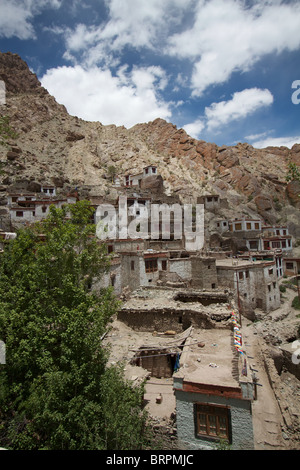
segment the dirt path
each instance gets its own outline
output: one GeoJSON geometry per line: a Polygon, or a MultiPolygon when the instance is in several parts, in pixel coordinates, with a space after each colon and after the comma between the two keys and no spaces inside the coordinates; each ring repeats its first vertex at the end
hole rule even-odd
{"type": "Polygon", "coordinates": [[[291,303],[296,294],[288,288],[285,294],[285,301],[280,308],[268,315],[262,320],[256,323],[250,323],[247,319],[243,319],[243,335],[247,353],[250,358],[250,365],[254,369],[260,385],[257,389],[257,399],[253,403],[253,418],[255,449],[260,450],[288,450],[292,448],[299,448],[299,442],[291,441],[285,432],[287,419],[292,423],[295,417],[297,426],[297,410],[300,410],[299,399],[299,381],[294,377],[288,377],[286,382],[284,374],[278,375],[270,355],[269,346],[275,347],[287,341],[294,335],[299,323],[299,312],[291,307],[291,303]],[[271,374],[272,386],[268,375],[271,374]],[[289,384],[293,385],[292,393],[289,384]],[[276,387],[276,395],[274,390],[271,386],[276,387]],[[268,363],[268,374],[266,368],[266,363],[268,363]]]}
{"type": "Polygon", "coordinates": [[[250,363],[255,372],[256,377],[258,378],[257,395],[257,399],[253,401],[252,409],[253,415],[253,420],[254,440],[255,450],[283,450],[286,448],[284,440],[282,437],[282,415],[275,396],[270,384],[265,368],[260,343],[261,339],[254,334],[253,327],[243,328],[245,345],[247,349],[247,354],[250,359],[250,363]]]}

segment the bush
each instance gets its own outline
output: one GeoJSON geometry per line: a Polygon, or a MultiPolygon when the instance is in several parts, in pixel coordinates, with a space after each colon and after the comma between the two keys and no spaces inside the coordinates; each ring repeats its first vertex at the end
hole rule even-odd
{"type": "Polygon", "coordinates": [[[292,307],[298,310],[300,310],[300,300],[298,295],[293,299],[292,303],[292,307]]]}

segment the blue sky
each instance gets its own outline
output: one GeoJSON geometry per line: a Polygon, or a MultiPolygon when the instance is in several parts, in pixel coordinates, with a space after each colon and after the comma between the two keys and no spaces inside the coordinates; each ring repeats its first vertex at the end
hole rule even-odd
{"type": "Polygon", "coordinates": [[[258,148],[274,145],[291,147],[295,143],[300,143],[300,40],[300,0],[67,0],[0,0],[0,51],[18,53],[36,74],[45,88],[74,115],[87,120],[130,127],[137,123],[148,122],[160,117],[187,131],[192,137],[221,145],[234,145],[239,142],[248,142],[258,148]]]}

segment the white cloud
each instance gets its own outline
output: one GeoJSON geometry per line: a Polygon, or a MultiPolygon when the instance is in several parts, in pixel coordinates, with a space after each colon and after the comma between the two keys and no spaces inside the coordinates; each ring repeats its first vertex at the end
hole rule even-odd
{"type": "Polygon", "coordinates": [[[192,123],[188,124],[183,127],[187,134],[196,139],[199,139],[201,133],[205,128],[205,124],[200,118],[192,123]]]}
{"type": "Polygon", "coordinates": [[[209,85],[225,83],[235,71],[247,71],[255,63],[268,53],[278,53],[286,50],[296,50],[300,45],[300,29],[299,24],[300,6],[299,2],[284,3],[279,1],[272,1],[254,2],[251,7],[241,0],[198,0],[195,15],[195,20],[192,26],[183,32],[175,34],[169,38],[168,53],[175,56],[188,59],[195,64],[191,80],[194,96],[200,96],[209,85]]]}
{"type": "Polygon", "coordinates": [[[0,0],[0,9],[1,13],[0,20],[0,37],[5,37],[9,38],[15,36],[22,40],[31,39],[35,39],[36,37],[35,31],[32,22],[35,15],[40,12],[43,8],[48,7],[58,9],[61,5],[61,0],[0,0]]]}
{"type": "Polygon", "coordinates": [[[183,4],[182,0],[136,0],[105,0],[108,11],[108,19],[96,25],[77,24],[74,28],[66,28],[64,34],[66,45],[65,57],[76,63],[76,58],[80,53],[80,61],[89,66],[100,64],[116,65],[125,47],[129,46],[137,50],[144,48],[161,53],[162,45],[166,43],[168,35],[173,26],[179,25],[182,18],[195,0],[186,0],[183,4]]]}
{"type": "Polygon", "coordinates": [[[279,146],[284,146],[290,148],[295,144],[300,142],[300,136],[296,136],[292,137],[293,136],[289,136],[285,137],[270,137],[265,139],[252,142],[253,147],[258,148],[265,148],[270,146],[281,147],[279,146]]]}
{"type": "Polygon", "coordinates": [[[184,126],[184,128],[188,134],[195,138],[198,138],[203,130],[212,131],[226,127],[231,122],[238,119],[244,119],[257,111],[261,108],[271,105],[273,102],[273,97],[270,91],[266,89],[250,88],[252,89],[246,89],[240,92],[235,92],[230,100],[213,103],[210,106],[205,108],[204,115],[193,122],[184,126]]]}
{"type": "Polygon", "coordinates": [[[240,92],[235,92],[230,100],[217,103],[212,103],[209,107],[205,108],[205,115],[207,119],[207,126],[209,130],[225,125],[231,121],[244,118],[258,110],[260,108],[271,105],[273,102],[273,97],[270,91],[266,89],[250,88],[252,89],[246,89],[240,92]]]}
{"type": "Polygon", "coordinates": [[[156,91],[166,79],[164,72],[158,67],[152,67],[140,69],[136,68],[130,73],[126,73],[125,67],[121,68],[117,76],[113,76],[109,69],[102,69],[95,67],[87,69],[77,65],[73,67],[62,67],[48,70],[41,80],[42,85],[61,103],[65,105],[69,113],[90,121],[99,121],[104,124],[114,124],[130,127],[139,122],[148,122],[160,117],[167,120],[171,115],[170,104],[162,101],[156,91]]]}

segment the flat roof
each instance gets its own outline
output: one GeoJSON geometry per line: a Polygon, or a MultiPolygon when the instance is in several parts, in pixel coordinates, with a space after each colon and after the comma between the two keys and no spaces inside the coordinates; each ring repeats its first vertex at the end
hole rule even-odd
{"type": "Polygon", "coordinates": [[[174,378],[182,378],[184,382],[217,386],[230,387],[239,387],[239,380],[238,367],[234,375],[233,366],[234,359],[238,363],[238,353],[235,349],[233,343],[233,331],[226,329],[193,329],[187,341],[180,359],[180,370],[174,374],[174,378]]]}
{"type": "Polygon", "coordinates": [[[216,267],[225,268],[234,268],[238,269],[239,268],[246,268],[265,266],[270,265],[274,265],[276,261],[272,260],[255,260],[257,261],[250,260],[246,260],[234,258],[231,258],[227,259],[216,259],[216,267]]]}
{"type": "Polygon", "coordinates": [[[213,314],[225,314],[228,316],[228,312],[229,299],[223,290],[214,289],[209,291],[183,288],[184,289],[177,288],[177,289],[162,287],[156,287],[150,286],[148,287],[141,287],[135,291],[129,299],[121,306],[120,311],[133,311],[133,310],[142,312],[165,311],[168,309],[174,311],[189,310],[189,311],[205,313],[209,316],[213,314]],[[192,294],[202,296],[203,298],[210,297],[215,300],[219,300],[219,302],[215,302],[209,305],[204,305],[199,301],[193,301],[189,302],[177,300],[179,294],[192,294]]]}

